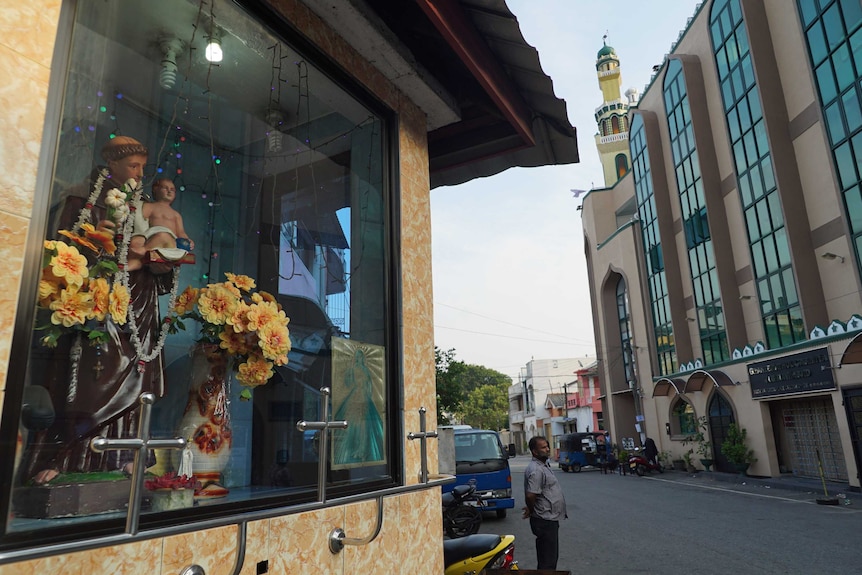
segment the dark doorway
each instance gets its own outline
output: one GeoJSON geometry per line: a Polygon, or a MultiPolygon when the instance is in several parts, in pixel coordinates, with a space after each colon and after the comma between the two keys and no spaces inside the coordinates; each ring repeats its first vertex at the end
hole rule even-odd
{"type": "MultiPolygon", "coordinates": [[[[862,437],[862,387],[853,387],[855,388],[843,389],[844,403],[847,415],[852,447],[856,463],[857,470],[862,464],[862,437]]],[[[859,476],[858,471],[857,472],[857,479],[859,476]]]]}
{"type": "Polygon", "coordinates": [[[709,425],[714,454],[714,470],[724,472],[736,472],[736,468],[731,464],[721,452],[721,447],[726,437],[730,424],[734,422],[734,417],[732,407],[729,401],[720,393],[716,391],[710,401],[708,410],[709,414],[709,425]]]}

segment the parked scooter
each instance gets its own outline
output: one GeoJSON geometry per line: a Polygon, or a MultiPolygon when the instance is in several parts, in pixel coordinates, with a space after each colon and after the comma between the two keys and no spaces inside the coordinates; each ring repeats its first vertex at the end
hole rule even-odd
{"type": "Polygon", "coordinates": [[[482,521],[482,509],[484,505],[483,501],[475,495],[475,485],[459,485],[454,487],[452,491],[442,495],[443,526],[446,533],[451,539],[458,538],[477,533],[482,521]]]}
{"type": "Polygon", "coordinates": [[[665,472],[662,466],[657,460],[648,460],[644,453],[637,447],[634,452],[628,457],[628,464],[631,471],[639,476],[643,476],[648,472],[657,471],[661,473],[665,472]]]}
{"type": "Polygon", "coordinates": [[[514,535],[475,534],[456,539],[444,540],[444,575],[476,575],[486,569],[509,570],[518,570],[517,561],[514,560],[514,535]]]}

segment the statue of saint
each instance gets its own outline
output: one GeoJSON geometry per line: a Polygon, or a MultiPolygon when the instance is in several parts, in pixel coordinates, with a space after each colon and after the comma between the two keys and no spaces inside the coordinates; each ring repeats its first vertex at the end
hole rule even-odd
{"type": "MultiPolygon", "coordinates": [[[[95,345],[73,333],[62,335],[54,348],[41,347],[37,331],[30,362],[28,385],[45,387],[56,415],[48,429],[32,432],[26,443],[19,476],[23,482],[47,483],[62,472],[130,471],[133,453],[112,451],[105,454],[94,453],[89,448],[90,439],[99,435],[113,438],[137,436],[137,407],[140,394],[149,391],[159,398],[164,395],[163,357],[160,352],[147,361],[145,357],[156,349],[162,327],[157,296],[170,292],[173,276],[164,269],[137,266],[129,275],[128,284],[130,296],[129,307],[137,327],[135,335],[128,324],[118,325],[108,316],[99,328],[107,334],[107,342],[95,345]]],[[[98,229],[114,231],[117,245],[125,241],[115,223],[108,218],[106,195],[132,179],[140,185],[148,154],[147,148],[132,137],[117,136],[102,149],[101,155],[107,166],[96,168],[86,182],[65,192],[50,214],[49,237],[57,238],[57,230],[71,230],[76,221],[83,218],[98,229]]]]}

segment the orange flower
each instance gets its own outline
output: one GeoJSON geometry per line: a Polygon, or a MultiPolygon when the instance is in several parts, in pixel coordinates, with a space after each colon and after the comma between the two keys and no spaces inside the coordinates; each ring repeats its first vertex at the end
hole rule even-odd
{"type": "Polygon", "coordinates": [[[104,320],[109,310],[109,299],[110,287],[107,281],[103,278],[90,279],[89,286],[89,291],[92,295],[93,305],[92,311],[89,320],[94,318],[100,321],[104,320]]]}
{"type": "Polygon", "coordinates": [[[258,331],[264,326],[270,323],[278,322],[286,326],[289,320],[284,313],[280,311],[274,303],[264,302],[260,302],[249,307],[248,316],[248,331],[258,331]]]}
{"type": "Polygon", "coordinates": [[[85,223],[81,226],[87,239],[93,240],[98,243],[105,252],[111,255],[115,253],[117,248],[114,240],[114,236],[113,232],[106,230],[100,230],[95,228],[92,224],[85,223]]]}
{"type": "Polygon", "coordinates": [[[237,287],[242,290],[248,292],[256,287],[255,280],[245,275],[239,275],[227,272],[225,274],[229,281],[237,287]]]}
{"type": "Polygon", "coordinates": [[[273,375],[272,364],[261,357],[256,355],[251,355],[245,363],[240,364],[238,369],[237,380],[243,385],[254,387],[265,384],[273,375]]]}
{"type": "Polygon", "coordinates": [[[88,239],[73,233],[66,230],[59,230],[58,233],[68,238],[77,244],[85,247],[91,250],[97,254],[99,250],[98,247],[94,244],[88,239]]]}
{"type": "Polygon", "coordinates": [[[83,325],[92,309],[92,297],[89,293],[79,291],[78,286],[71,286],[60,291],[59,298],[50,304],[50,309],[54,312],[51,317],[51,322],[55,325],[61,325],[68,328],[78,325],[83,325]]]}
{"type": "Polygon", "coordinates": [[[248,314],[251,308],[250,306],[243,301],[239,301],[236,306],[234,312],[231,317],[227,318],[226,323],[232,326],[237,332],[245,332],[250,331],[248,321],[248,314]]]}
{"type": "Polygon", "coordinates": [[[199,290],[189,285],[179,296],[177,299],[175,307],[175,312],[179,315],[185,314],[191,311],[197,302],[199,290]]]}
{"type": "Polygon", "coordinates": [[[266,325],[259,329],[257,334],[259,339],[258,344],[263,351],[264,357],[275,361],[277,365],[283,365],[287,363],[287,353],[291,350],[291,345],[288,328],[285,325],[273,322],[266,325]]]}
{"type": "Polygon", "coordinates": [[[109,297],[109,310],[112,318],[115,323],[123,326],[127,320],[128,308],[130,300],[130,295],[126,287],[119,283],[115,283],[109,297]]]}
{"type": "Polygon", "coordinates": [[[226,287],[220,284],[217,284],[201,290],[198,301],[199,310],[205,321],[217,325],[223,325],[227,322],[227,318],[231,317],[237,305],[237,299],[226,287]]]}
{"type": "Polygon", "coordinates": [[[68,284],[82,286],[84,278],[88,276],[89,270],[87,266],[87,260],[74,246],[70,246],[62,242],[56,241],[55,246],[57,253],[50,261],[51,271],[56,277],[64,279],[68,284]]]}
{"type": "Polygon", "coordinates": [[[38,293],[38,297],[42,306],[47,307],[50,302],[59,294],[60,287],[55,279],[50,279],[44,276],[49,275],[53,278],[52,274],[43,274],[43,278],[39,280],[38,293]]]}
{"type": "Polygon", "coordinates": [[[250,350],[248,344],[245,334],[236,331],[235,329],[228,325],[219,333],[220,347],[225,350],[230,354],[235,355],[243,355],[248,354],[250,350]]]}

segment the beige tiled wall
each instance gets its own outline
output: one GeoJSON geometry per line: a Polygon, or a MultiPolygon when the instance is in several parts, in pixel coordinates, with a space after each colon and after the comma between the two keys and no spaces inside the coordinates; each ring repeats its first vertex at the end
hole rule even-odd
{"type": "MultiPolygon", "coordinates": [[[[49,71],[60,10],[58,0],[0,0],[0,105],[4,111],[0,118],[0,256],[5,271],[0,276],[0,405],[4,396],[11,340],[24,256],[26,235],[31,214],[48,89],[49,71]]],[[[277,0],[273,3],[299,28],[399,114],[401,231],[405,403],[405,431],[419,431],[419,407],[428,408],[428,427],[436,427],[431,280],[431,242],[428,158],[424,114],[297,0],[277,0]]],[[[363,537],[373,531],[377,504],[370,502],[250,523],[243,575],[256,573],[257,562],[267,560],[270,574],[305,573],[358,574],[376,572],[435,574],[442,573],[442,535],[439,488],[384,499],[384,525],[377,540],[363,547],[350,547],[336,556],[329,553],[327,539],[333,527],[343,527],[349,537],[363,537]]],[[[109,572],[127,575],[173,575],[192,563],[202,564],[208,575],[230,574],[235,561],[236,526],[1,566],[0,575],[31,573],[63,573],[69,575],[109,572]]],[[[416,483],[420,468],[419,442],[403,439],[407,483],[416,483]]],[[[428,441],[431,473],[436,472],[436,443],[428,441]]]]}

